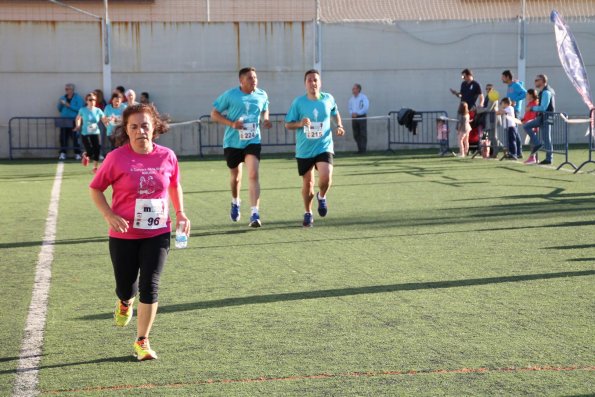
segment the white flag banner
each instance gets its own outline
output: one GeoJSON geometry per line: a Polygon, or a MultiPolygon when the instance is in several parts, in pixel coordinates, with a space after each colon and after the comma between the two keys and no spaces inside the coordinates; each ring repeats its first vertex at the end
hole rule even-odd
{"type": "MultiPolygon", "coordinates": [[[[562,66],[570,80],[591,112],[594,107],[592,99],[590,85],[587,74],[581,54],[573,34],[559,13],[555,10],[552,10],[550,18],[554,24],[556,41],[558,53],[562,66]]],[[[590,123],[593,124],[593,118],[590,123]]]]}

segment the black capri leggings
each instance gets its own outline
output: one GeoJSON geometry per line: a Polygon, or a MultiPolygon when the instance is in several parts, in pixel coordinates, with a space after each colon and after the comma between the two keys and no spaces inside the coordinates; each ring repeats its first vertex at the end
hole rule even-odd
{"type": "Polygon", "coordinates": [[[125,301],[130,299],[139,293],[139,302],[147,304],[152,304],[158,302],[158,290],[160,277],[170,248],[170,232],[153,237],[142,239],[129,239],[109,238],[109,247],[116,283],[116,294],[119,299],[125,301]]]}
{"type": "Polygon", "coordinates": [[[89,158],[94,161],[99,161],[100,151],[101,148],[100,145],[99,135],[82,135],[82,139],[85,150],[89,158]]]}

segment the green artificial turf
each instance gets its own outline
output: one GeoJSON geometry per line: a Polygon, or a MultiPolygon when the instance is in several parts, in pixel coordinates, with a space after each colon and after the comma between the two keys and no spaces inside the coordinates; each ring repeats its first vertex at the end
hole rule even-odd
{"type": "MultiPolygon", "coordinates": [[[[435,157],[422,152],[359,156],[337,155],[333,187],[328,195],[329,215],[323,219],[316,215],[313,229],[301,228],[303,212],[295,160],[288,157],[263,158],[261,165],[261,230],[247,228],[249,210],[246,178],[243,189],[242,221],[234,225],[229,219],[229,174],[222,159],[181,159],[186,208],[193,227],[187,250],[171,249],[160,289],[160,309],[150,338],[160,360],[139,363],[130,355],[136,324],[123,329],[113,327],[114,282],[108,253],[106,224],[91,202],[87,187],[92,175],[78,164],[67,162],[63,181],[45,340],[39,375],[41,395],[78,396],[229,396],[276,395],[284,396],[407,395],[577,395],[595,393],[595,309],[594,176],[508,162],[435,157]]],[[[19,314],[3,306],[0,333],[12,342],[2,348],[1,395],[9,394],[32,281],[55,165],[45,165],[42,178],[27,178],[39,172],[39,164],[1,163],[2,193],[16,209],[6,214],[10,228],[17,228],[22,237],[2,236],[2,257],[16,257],[17,266],[2,262],[9,275],[4,280],[15,292],[0,291],[3,298],[15,299],[19,314]],[[3,187],[16,185],[16,178],[24,186],[19,201],[3,187]],[[34,219],[23,231],[19,213],[28,212],[34,219]]],[[[577,159],[586,157],[585,151],[575,152],[577,159]]]]}

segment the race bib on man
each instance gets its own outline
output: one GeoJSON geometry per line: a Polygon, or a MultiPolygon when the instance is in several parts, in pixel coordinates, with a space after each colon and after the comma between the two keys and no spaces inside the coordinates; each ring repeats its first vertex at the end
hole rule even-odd
{"type": "Polygon", "coordinates": [[[255,123],[244,123],[243,126],[244,128],[239,130],[238,129],[239,133],[240,140],[250,140],[256,137],[256,130],[257,124],[255,123]]]}
{"type": "Polygon", "coordinates": [[[87,132],[93,134],[94,132],[95,134],[98,129],[98,124],[96,123],[89,123],[87,126],[87,132]]]}
{"type": "Polygon", "coordinates": [[[111,120],[110,124],[114,126],[120,124],[122,120],[121,116],[113,116],[112,120],[111,120]]]}
{"type": "Polygon", "coordinates": [[[324,135],[323,124],[322,122],[311,122],[309,129],[306,129],[305,133],[308,140],[309,139],[319,139],[324,135]]]}
{"type": "Polygon", "coordinates": [[[165,199],[136,199],[134,227],[138,229],[152,230],[167,227],[168,209],[168,204],[165,199]]]}

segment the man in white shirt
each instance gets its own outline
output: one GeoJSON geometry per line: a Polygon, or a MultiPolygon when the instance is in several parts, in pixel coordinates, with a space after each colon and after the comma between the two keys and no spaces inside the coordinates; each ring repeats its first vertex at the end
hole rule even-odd
{"type": "Polygon", "coordinates": [[[352,119],[352,127],[353,133],[358,149],[357,153],[362,154],[366,152],[367,140],[367,119],[366,119],[369,106],[369,101],[366,95],[361,92],[361,84],[355,83],[352,89],[353,96],[349,100],[348,106],[352,119]]]}

